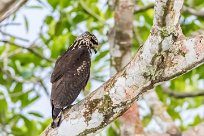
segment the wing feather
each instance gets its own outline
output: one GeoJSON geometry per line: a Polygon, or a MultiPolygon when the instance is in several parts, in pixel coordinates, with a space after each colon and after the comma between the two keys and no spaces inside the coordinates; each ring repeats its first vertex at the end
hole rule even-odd
{"type": "Polygon", "coordinates": [[[59,58],[59,59],[56,64],[53,72],[51,78],[52,88],[51,97],[51,101],[54,106],[58,108],[61,108],[70,105],[76,98],[79,94],[82,89],[86,86],[90,73],[90,55],[87,49],[85,48],[80,48],[78,49],[69,51],[59,58]],[[83,69],[79,67],[83,65],[83,69]]]}

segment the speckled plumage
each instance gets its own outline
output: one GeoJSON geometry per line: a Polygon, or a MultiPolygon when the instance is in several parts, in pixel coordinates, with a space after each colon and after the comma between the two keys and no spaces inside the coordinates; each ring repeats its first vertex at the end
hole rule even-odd
{"type": "Polygon", "coordinates": [[[88,81],[90,73],[91,59],[91,49],[95,50],[94,45],[98,45],[98,41],[94,35],[88,32],[85,32],[77,38],[67,51],[56,61],[55,67],[53,72],[51,76],[52,89],[51,93],[52,115],[53,121],[52,126],[53,128],[58,126],[60,121],[60,119],[56,122],[54,121],[58,116],[61,111],[66,107],[72,106],[71,105],[77,97],[82,89],[84,89],[88,81]]]}

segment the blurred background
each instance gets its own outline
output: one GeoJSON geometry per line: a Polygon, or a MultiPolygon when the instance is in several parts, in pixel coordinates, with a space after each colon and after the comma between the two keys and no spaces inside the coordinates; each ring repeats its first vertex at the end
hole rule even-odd
{"type": "MultiPolygon", "coordinates": [[[[100,47],[97,54],[92,56],[92,63],[90,79],[85,89],[77,99],[75,103],[79,101],[110,78],[110,76],[120,70],[125,64],[121,64],[122,58],[117,59],[116,51],[119,50],[126,54],[129,54],[130,59],[137,51],[140,46],[144,43],[148,36],[153,22],[153,8],[154,0],[139,0],[133,1],[131,11],[123,11],[133,14],[129,21],[133,25],[129,28],[129,39],[125,39],[131,43],[123,48],[114,45],[120,38],[117,37],[118,31],[124,31],[120,26],[121,20],[118,21],[117,12],[123,12],[119,0],[29,0],[15,13],[0,23],[0,136],[38,136],[51,122],[51,107],[49,98],[51,89],[50,76],[54,66],[55,60],[72,44],[76,37],[87,30],[95,34],[99,41],[100,47]]],[[[99,135],[110,136],[145,134],[167,134],[189,132],[191,127],[203,125],[204,119],[204,66],[200,66],[190,72],[171,81],[169,81],[155,88],[155,90],[146,94],[136,102],[124,116],[114,122],[104,129],[99,135]]],[[[180,21],[183,32],[186,36],[193,36],[199,34],[204,34],[204,4],[203,0],[185,0],[180,21]]]]}

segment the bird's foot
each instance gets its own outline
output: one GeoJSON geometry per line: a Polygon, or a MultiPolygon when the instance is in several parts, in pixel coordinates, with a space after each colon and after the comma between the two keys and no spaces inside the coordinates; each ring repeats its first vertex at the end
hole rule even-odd
{"type": "Polygon", "coordinates": [[[63,110],[69,110],[75,105],[70,105],[68,106],[63,110]]]}
{"type": "Polygon", "coordinates": [[[61,123],[62,119],[63,110],[61,110],[61,111],[58,115],[56,119],[52,122],[51,127],[54,128],[59,127],[60,123],[61,123]]]}
{"type": "Polygon", "coordinates": [[[69,105],[67,108],[67,109],[71,109],[73,106],[74,105],[69,105]]]}
{"type": "Polygon", "coordinates": [[[51,127],[54,128],[58,127],[61,123],[63,114],[63,112],[65,109],[68,110],[72,108],[73,106],[74,105],[70,105],[68,106],[64,109],[61,110],[56,119],[52,122],[51,127]]]}

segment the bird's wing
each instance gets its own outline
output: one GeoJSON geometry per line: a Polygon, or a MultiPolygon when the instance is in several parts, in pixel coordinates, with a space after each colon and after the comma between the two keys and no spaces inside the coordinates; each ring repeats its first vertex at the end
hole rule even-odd
{"type": "Polygon", "coordinates": [[[66,53],[60,58],[59,59],[55,66],[54,71],[52,74],[51,79],[52,85],[51,100],[55,107],[59,107],[60,108],[68,105],[72,103],[76,98],[80,92],[85,86],[88,80],[90,71],[90,59],[88,50],[84,48],[78,48],[80,49],[73,50],[66,53]],[[79,67],[83,65],[84,65],[83,69],[79,67]]]}
{"type": "Polygon", "coordinates": [[[79,60],[81,55],[85,52],[87,51],[83,48],[78,48],[80,49],[72,50],[70,52],[70,50],[65,53],[57,60],[55,65],[54,70],[51,76],[51,83],[55,82],[61,78],[65,72],[71,71],[73,67],[71,66],[75,64],[73,63],[76,63],[77,60],[79,60]]]}
{"type": "Polygon", "coordinates": [[[65,70],[66,65],[68,65],[65,63],[70,63],[71,59],[75,59],[69,56],[72,56],[72,54],[70,54],[67,52],[65,53],[56,60],[58,61],[56,61],[54,69],[51,75],[51,77],[50,82],[53,83],[60,79],[62,76],[65,70]]]}

